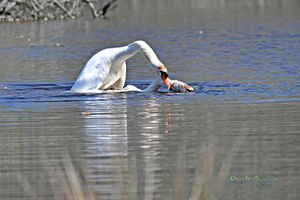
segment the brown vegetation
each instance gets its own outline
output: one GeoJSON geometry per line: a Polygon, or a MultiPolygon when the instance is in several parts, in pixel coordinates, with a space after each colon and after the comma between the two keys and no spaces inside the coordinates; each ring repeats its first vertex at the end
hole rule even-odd
{"type": "Polygon", "coordinates": [[[80,16],[85,15],[91,15],[95,18],[100,17],[104,18],[107,12],[115,8],[117,6],[113,3],[117,0],[61,0],[1,0],[0,5],[0,21],[19,21],[42,20],[48,21],[46,20],[62,19],[66,18],[73,19],[80,16]]]}

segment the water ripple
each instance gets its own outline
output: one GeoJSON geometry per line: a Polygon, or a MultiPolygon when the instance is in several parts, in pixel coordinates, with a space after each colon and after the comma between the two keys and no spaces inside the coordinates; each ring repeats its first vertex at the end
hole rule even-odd
{"type": "MultiPolygon", "coordinates": [[[[144,101],[153,99],[161,101],[168,100],[166,101],[174,100],[187,101],[191,99],[199,99],[211,101],[225,101],[238,102],[242,101],[246,102],[263,101],[294,100],[300,99],[300,86],[299,82],[292,83],[280,82],[276,84],[272,84],[261,82],[247,82],[217,81],[207,81],[203,82],[194,82],[188,83],[195,89],[195,93],[170,93],[165,89],[161,89],[157,92],[147,94],[141,93],[137,93],[119,94],[86,94],[70,93],[69,90],[72,86],[72,82],[46,82],[3,84],[0,85],[0,100],[2,105],[11,106],[15,106],[20,103],[33,105],[42,106],[38,103],[43,103],[43,106],[48,103],[55,103],[83,101],[102,101],[125,98],[135,102],[140,100],[144,101]]],[[[127,84],[137,85],[136,86],[142,89],[151,83],[147,81],[141,82],[134,81],[127,84]]]]}

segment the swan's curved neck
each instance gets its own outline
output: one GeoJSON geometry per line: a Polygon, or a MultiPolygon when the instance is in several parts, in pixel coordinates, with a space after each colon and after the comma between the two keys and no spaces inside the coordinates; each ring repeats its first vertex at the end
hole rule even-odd
{"type": "Polygon", "coordinates": [[[129,45],[129,49],[130,47],[139,49],[139,53],[140,51],[141,53],[149,63],[156,66],[156,67],[160,66],[164,65],[163,64],[158,58],[152,49],[146,42],[142,41],[136,41],[129,45]]]}
{"type": "Polygon", "coordinates": [[[120,47],[123,48],[120,52],[119,55],[121,58],[123,62],[133,56],[137,53],[140,52],[151,65],[155,65],[156,67],[161,66],[164,64],[158,59],[156,55],[152,49],[146,42],[142,41],[136,41],[124,47],[120,47]]]}
{"type": "Polygon", "coordinates": [[[165,67],[162,62],[158,59],[156,55],[152,49],[146,42],[142,41],[136,41],[124,47],[120,47],[120,49],[118,52],[118,58],[119,62],[123,63],[124,62],[128,59],[133,56],[137,53],[139,52],[143,55],[150,65],[158,75],[162,75],[160,73],[160,68],[165,68],[165,67]]]}
{"type": "Polygon", "coordinates": [[[149,92],[153,92],[158,90],[162,85],[162,81],[161,79],[157,79],[155,80],[145,89],[140,92],[145,92],[145,93],[149,92]]]}

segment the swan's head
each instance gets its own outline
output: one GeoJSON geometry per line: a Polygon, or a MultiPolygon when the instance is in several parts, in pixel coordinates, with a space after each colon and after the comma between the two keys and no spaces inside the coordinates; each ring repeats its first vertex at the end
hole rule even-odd
{"type": "Polygon", "coordinates": [[[157,69],[160,74],[162,79],[167,86],[169,86],[169,80],[171,79],[168,79],[167,68],[163,65],[159,66],[158,65],[157,69]]]}
{"type": "Polygon", "coordinates": [[[169,84],[168,85],[168,89],[173,92],[194,92],[194,89],[190,86],[183,82],[176,80],[172,80],[168,79],[169,84]]]}

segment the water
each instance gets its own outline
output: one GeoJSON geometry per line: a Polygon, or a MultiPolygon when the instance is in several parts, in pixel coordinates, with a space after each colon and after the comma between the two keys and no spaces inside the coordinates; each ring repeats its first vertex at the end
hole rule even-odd
{"type": "MultiPolygon", "coordinates": [[[[80,191],[87,197],[86,191],[94,191],[98,199],[293,199],[299,199],[299,183],[300,77],[300,42],[299,3],[293,1],[277,2],[261,1],[245,2],[237,4],[220,1],[194,1],[184,4],[179,1],[160,1],[153,4],[131,1],[127,3],[118,2],[118,9],[111,12],[108,20],[83,20],[0,24],[0,114],[0,199],[64,199],[68,197],[66,190],[80,191]],[[164,91],[146,94],[137,93],[119,94],[73,94],[68,92],[84,64],[95,52],[107,47],[126,45],[139,38],[148,42],[168,69],[171,78],[185,81],[197,90],[191,94],[172,94],[164,91]],[[81,191],[75,186],[77,177],[81,185],[81,191]]],[[[141,56],[137,55],[128,61],[127,83],[144,89],[156,77],[141,56]]]]}

